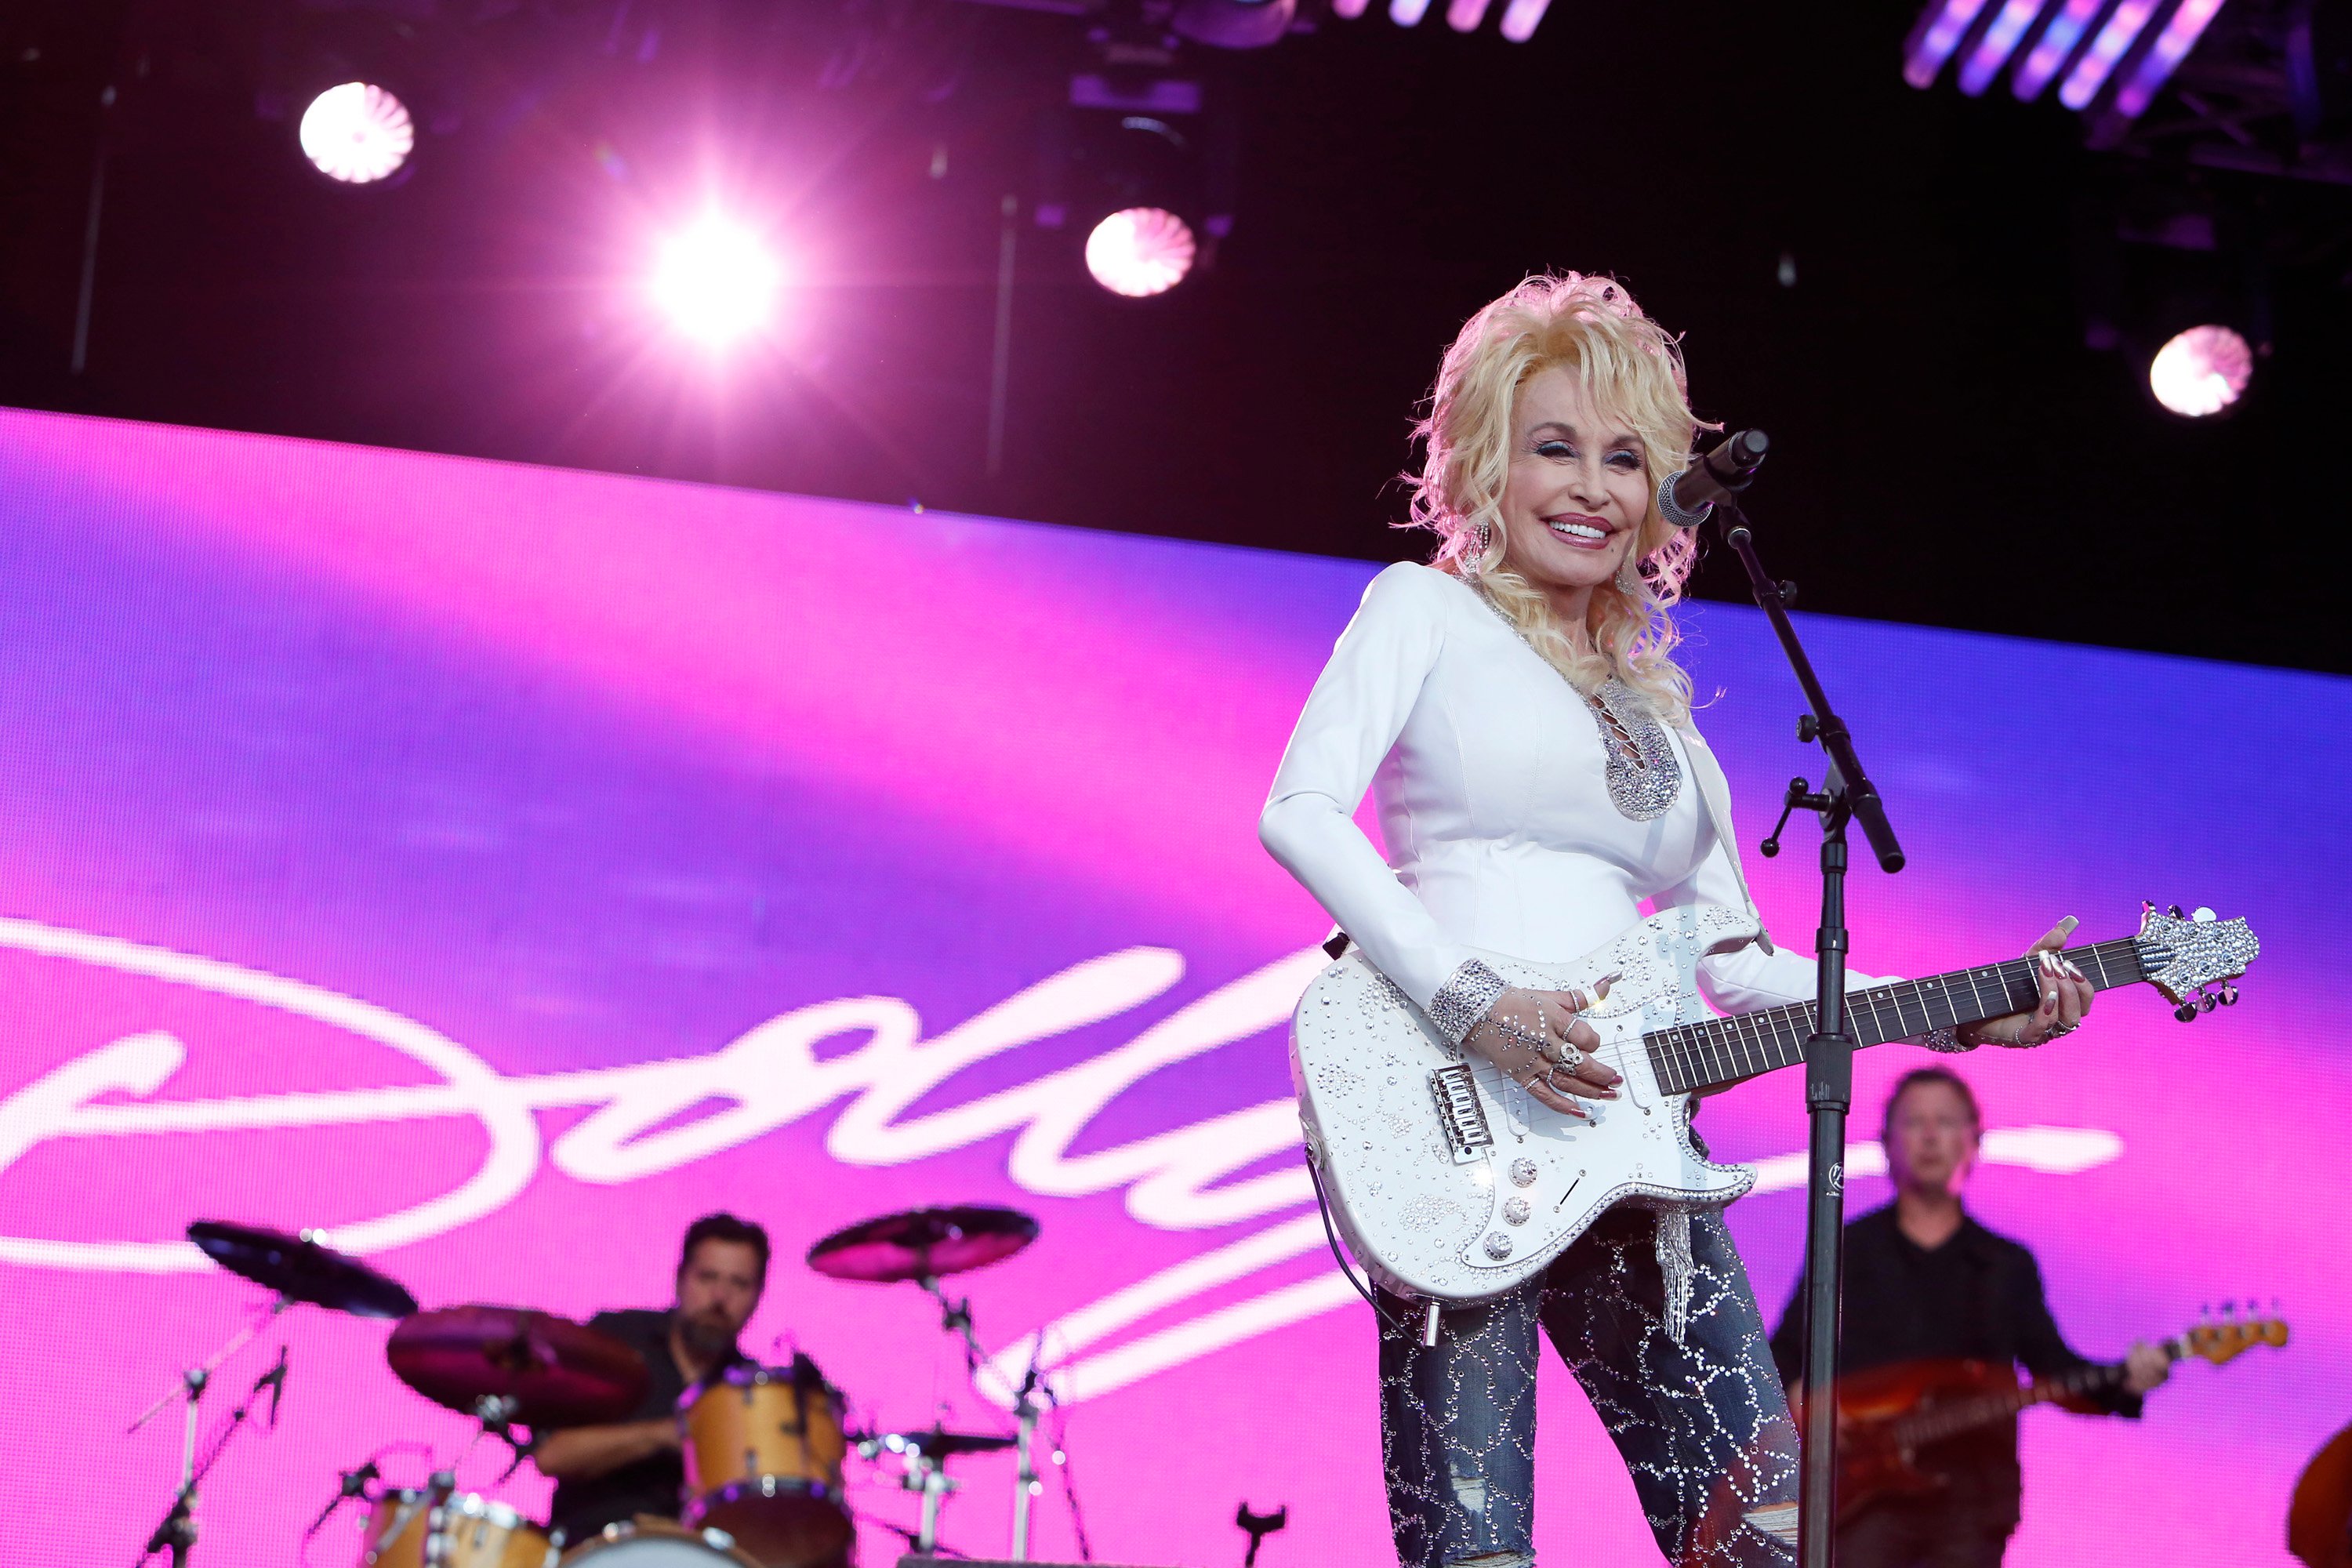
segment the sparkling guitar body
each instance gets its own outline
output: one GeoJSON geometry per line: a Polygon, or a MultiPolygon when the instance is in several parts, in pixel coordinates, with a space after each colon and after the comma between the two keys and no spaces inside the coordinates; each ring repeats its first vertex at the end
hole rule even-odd
{"type": "Polygon", "coordinates": [[[1505,1294],[1543,1268],[1606,1210],[1621,1202],[1692,1211],[1719,1208],[1749,1191],[1757,1176],[1751,1166],[1716,1164],[1698,1152],[1688,1135],[1688,1095],[1663,1090],[1643,1036],[1707,1019],[1696,978],[1701,957],[1752,941],[1758,929],[1738,911],[1704,904],[1660,911],[1573,963],[1545,966],[1487,952],[1477,955],[1512,986],[1591,991],[1603,975],[1618,974],[1606,999],[1583,1016],[1601,1038],[1597,1054],[1623,1076],[1617,1100],[1584,1100],[1591,1118],[1583,1121],[1544,1107],[1485,1059],[1454,1046],[1355,947],[1327,967],[1307,989],[1295,1015],[1291,1062],[1307,1147],[1344,1242],[1378,1283],[1399,1294],[1459,1304],[1505,1294]]]}
{"type": "MultiPolygon", "coordinates": [[[[1589,1121],[1548,1110],[1488,1062],[1454,1046],[1357,950],[1330,963],[1308,987],[1295,1014],[1291,1063],[1308,1156],[1347,1247],[1379,1283],[1400,1294],[1459,1304],[1508,1292],[1541,1269],[1613,1204],[1691,1212],[1721,1207],[1751,1189],[1753,1169],[1711,1163],[1690,1142],[1689,1097],[1802,1061],[1814,1026],[1810,1002],[1715,1017],[1702,1004],[1696,979],[1701,958],[1753,941],[1758,928],[1739,911],[1701,904],[1660,911],[1577,962],[1546,966],[1492,952],[1478,955],[1512,986],[1591,991],[1604,974],[1620,975],[1605,1000],[1584,1016],[1601,1037],[1597,1054],[1623,1077],[1616,1100],[1582,1100],[1589,1121]]],[[[2146,906],[2136,935],[2069,948],[2062,955],[2096,989],[2147,983],[2169,999],[2184,1023],[2239,1000],[2234,981],[2260,952],[2245,921],[2146,906]]],[[[1847,1035],[1861,1047],[2032,1008],[2040,996],[2037,964],[2019,959],[1849,992],[1844,1007],[1847,1035]]]]}

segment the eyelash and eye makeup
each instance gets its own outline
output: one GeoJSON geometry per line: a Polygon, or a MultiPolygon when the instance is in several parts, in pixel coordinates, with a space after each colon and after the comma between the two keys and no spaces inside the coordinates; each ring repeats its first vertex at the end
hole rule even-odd
{"type": "MultiPolygon", "coordinates": [[[[1535,455],[1549,458],[1571,460],[1577,456],[1574,447],[1567,442],[1555,439],[1539,443],[1532,448],[1535,455]]],[[[1622,449],[1611,452],[1603,461],[1623,472],[1640,471],[1643,462],[1638,454],[1622,449]]]]}

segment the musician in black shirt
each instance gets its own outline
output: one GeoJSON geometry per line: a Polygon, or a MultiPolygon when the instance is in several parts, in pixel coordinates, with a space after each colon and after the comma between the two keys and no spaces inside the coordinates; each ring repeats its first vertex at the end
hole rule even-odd
{"type": "Polygon", "coordinates": [[[681,1515],[684,1468],[677,1411],[685,1392],[721,1378],[730,1367],[751,1363],[737,1347],[738,1336],[761,1300],[770,1256],[770,1242],[762,1227],[722,1213],[699,1218],[687,1232],[677,1275],[675,1305],[666,1310],[608,1310],[591,1319],[589,1326],[629,1343],[644,1355],[650,1373],[646,1394],[625,1421],[540,1433],[533,1457],[541,1471],[557,1481],[550,1523],[574,1544],[641,1513],[674,1520],[681,1515]]]}
{"type": "MultiPolygon", "coordinates": [[[[1897,1194],[1894,1203],[1854,1219],[1846,1226],[1840,1373],[1846,1376],[1900,1363],[1971,1360],[2007,1369],[2021,1363],[2039,1380],[2059,1376],[2092,1365],[2067,1345],[2051,1317],[2037,1265],[2029,1249],[1982,1226],[1965,1214],[1960,1196],[1976,1158],[1981,1128],[1977,1103],[1965,1079],[1938,1065],[1906,1074],[1888,1099],[1881,1135],[1897,1194]]],[[[1996,1568],[2020,1517],[2021,1479],[2014,1417],[1921,1448],[1919,1468],[1948,1479],[1946,1487],[1923,1498],[1892,1498],[1872,1505],[1840,1529],[1837,1557],[1843,1568],[1996,1568]]],[[[2074,1408],[2137,1417],[2144,1394],[2165,1380],[2169,1363],[2161,1350],[2143,1342],[2132,1346],[2120,1384],[2066,1402],[2074,1408]]],[[[1771,1340],[1773,1355],[1793,1395],[1801,1371],[1804,1331],[1801,1285],[1771,1340]]]]}

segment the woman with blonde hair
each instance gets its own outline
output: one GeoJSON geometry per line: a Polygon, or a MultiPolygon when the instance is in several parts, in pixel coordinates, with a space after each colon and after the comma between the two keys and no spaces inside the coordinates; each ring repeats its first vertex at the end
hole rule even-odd
{"type": "MultiPolygon", "coordinates": [[[[1696,430],[1677,343],[1611,279],[1531,277],[1471,317],[1444,357],[1426,421],[1412,517],[1439,540],[1431,563],[1393,565],[1376,576],[1306,704],[1260,821],[1265,845],[1435,1026],[1561,1113],[1617,1095],[1580,994],[1510,989],[1473,950],[1561,963],[1592,951],[1640,919],[1640,904],[1713,903],[1753,911],[1733,836],[1725,776],[1696,729],[1671,620],[1696,545],[1658,513],[1657,486],[1687,464],[1696,430]],[[1385,860],[1351,821],[1369,787],[1390,853],[1385,860]]],[[[1400,1561],[1410,1568],[1518,1568],[1532,1563],[1534,1384],[1538,1329],[1575,1373],[1624,1459],[1661,1551],[1675,1565],[1788,1563],[1796,1540],[1796,1436],[1743,1265],[1718,1213],[1661,1215],[1622,1205],[1606,1213],[1521,1291],[1444,1313],[1436,1345],[1423,1346],[1416,1314],[1390,1298],[1381,1315],[1380,1379],[1387,1487],[1400,1561]]],[[[1811,998],[1814,963],[1762,942],[1705,960],[1701,977],[1717,1005],[1738,1010],[1811,998]]],[[[2092,999],[2087,981],[2046,960],[2040,1008],[1963,1029],[1966,1043],[2033,1044],[2075,1026],[2092,999]]],[[[1885,983],[1849,971],[1854,989],[1885,983]]]]}

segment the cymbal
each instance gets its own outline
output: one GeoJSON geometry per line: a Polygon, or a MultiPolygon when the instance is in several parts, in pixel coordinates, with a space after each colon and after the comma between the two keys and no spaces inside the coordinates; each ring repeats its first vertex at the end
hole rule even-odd
{"type": "Polygon", "coordinates": [[[1003,1451],[1018,1447],[1019,1437],[1008,1435],[953,1432],[936,1426],[930,1429],[899,1433],[877,1433],[860,1441],[876,1444],[893,1452],[912,1451],[941,1458],[961,1455],[1003,1451]]]}
{"type": "Polygon", "coordinates": [[[531,1427],[595,1424],[625,1418],[643,1400],[650,1376],[642,1356],[627,1343],[564,1318],[530,1309],[486,1305],[465,1305],[415,1314],[394,1331],[387,1346],[387,1361],[403,1382],[434,1402],[471,1415],[487,1397],[514,1401],[510,1421],[531,1427]]]}
{"type": "Polygon", "coordinates": [[[1017,1253],[1035,1239],[1040,1229],[1036,1219],[1009,1207],[960,1205],[913,1210],[882,1216],[847,1227],[814,1244],[806,1258],[811,1268],[836,1279],[873,1282],[919,1280],[981,1268],[1017,1253]]]}
{"type": "Polygon", "coordinates": [[[416,1311],[418,1303],[402,1285],[371,1267],[308,1237],[255,1226],[200,1220],[187,1226],[188,1238],[221,1267],[296,1300],[370,1318],[403,1318],[416,1311]]]}

